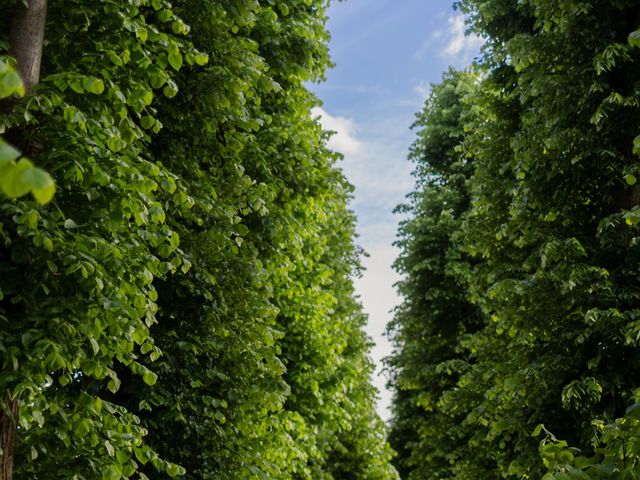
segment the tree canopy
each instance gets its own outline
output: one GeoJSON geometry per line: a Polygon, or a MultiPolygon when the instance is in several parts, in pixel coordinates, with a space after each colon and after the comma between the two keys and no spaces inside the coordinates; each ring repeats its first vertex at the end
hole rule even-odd
{"type": "Polygon", "coordinates": [[[319,103],[305,83],[322,79],[329,62],[324,0],[174,0],[48,1],[40,81],[25,93],[15,69],[12,23],[23,9],[19,0],[0,5],[0,96],[5,98],[0,114],[4,137],[0,146],[0,374],[2,442],[0,479],[126,479],[163,478],[391,480],[397,478],[382,423],[375,413],[364,313],[354,298],[352,280],[359,271],[359,252],[354,243],[354,218],[347,206],[352,190],[336,163],[340,156],[326,148],[327,135],[310,112],[319,103]]]}
{"type": "Polygon", "coordinates": [[[464,72],[449,72],[434,89],[416,123],[418,134],[410,156],[416,165],[417,189],[401,209],[410,215],[400,228],[399,244],[402,253],[395,266],[405,276],[399,287],[404,299],[390,327],[397,348],[390,360],[395,396],[391,442],[399,454],[396,463],[404,479],[542,478],[546,479],[639,478],[637,402],[640,383],[640,355],[637,319],[640,294],[638,244],[638,177],[640,137],[640,11],[636,1],[582,2],[467,0],[457,3],[469,19],[469,28],[487,41],[477,64],[464,72]]]}

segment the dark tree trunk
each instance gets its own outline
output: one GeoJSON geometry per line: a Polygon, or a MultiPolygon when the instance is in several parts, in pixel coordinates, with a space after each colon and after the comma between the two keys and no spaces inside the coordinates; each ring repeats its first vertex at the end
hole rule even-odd
{"type": "Polygon", "coordinates": [[[18,69],[26,90],[28,91],[40,81],[40,70],[43,47],[47,6],[47,0],[29,0],[27,8],[21,1],[17,1],[12,17],[10,37],[10,50],[17,62],[18,69]]]}
{"type": "Polygon", "coordinates": [[[17,423],[19,415],[19,408],[17,399],[12,399],[8,393],[5,395],[3,408],[0,411],[0,445],[3,449],[3,453],[0,457],[0,480],[13,480],[13,474],[14,454],[16,442],[17,427],[17,423]]]}
{"type": "MultiPolygon", "coordinates": [[[[40,71],[43,48],[47,7],[47,0],[29,0],[26,7],[21,0],[18,0],[12,14],[10,33],[10,51],[16,60],[18,70],[27,92],[40,82],[40,71]]],[[[14,454],[16,445],[17,427],[19,415],[19,405],[17,399],[12,398],[10,392],[5,392],[4,397],[4,407],[0,411],[0,447],[3,451],[0,455],[0,480],[13,480],[14,454]]]]}

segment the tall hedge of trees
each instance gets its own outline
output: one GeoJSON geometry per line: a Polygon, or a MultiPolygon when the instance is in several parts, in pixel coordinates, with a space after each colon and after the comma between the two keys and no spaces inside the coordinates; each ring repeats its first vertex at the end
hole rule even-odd
{"type": "Polygon", "coordinates": [[[418,186],[401,210],[409,215],[401,225],[398,243],[402,252],[395,266],[404,276],[399,288],[404,300],[389,328],[397,348],[390,360],[395,396],[390,443],[400,453],[395,463],[404,479],[640,479],[640,262],[639,237],[640,207],[640,8],[637,1],[465,0],[457,4],[468,17],[471,30],[487,39],[477,65],[464,72],[449,72],[433,90],[417,120],[418,135],[411,152],[418,186]]]}
{"type": "Polygon", "coordinates": [[[9,0],[0,4],[0,123],[3,127],[0,154],[0,479],[236,479],[390,480],[397,478],[382,424],[374,409],[375,392],[368,382],[373,367],[367,358],[369,342],[362,330],[365,318],[353,297],[352,277],[359,273],[359,252],[353,243],[354,217],[346,207],[352,191],[336,164],[338,156],[326,148],[327,135],[309,112],[318,103],[304,83],[321,79],[328,64],[325,0],[101,0],[9,0]],[[47,13],[43,42],[32,46],[43,51],[37,75],[27,78],[19,31],[42,8],[47,13]]]}

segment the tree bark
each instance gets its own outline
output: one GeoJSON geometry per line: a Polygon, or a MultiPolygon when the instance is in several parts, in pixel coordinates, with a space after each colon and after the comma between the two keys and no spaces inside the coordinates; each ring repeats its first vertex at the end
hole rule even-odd
{"type": "Polygon", "coordinates": [[[10,39],[10,50],[17,62],[17,67],[27,92],[39,82],[41,61],[43,49],[46,16],[47,10],[47,0],[30,0],[27,8],[21,1],[17,1],[12,16],[10,39]]]}
{"type": "Polygon", "coordinates": [[[19,405],[17,399],[12,399],[8,392],[5,395],[3,408],[0,411],[0,445],[4,451],[0,457],[0,480],[13,480],[13,473],[14,455],[16,442],[17,424],[19,413],[19,405]]]}

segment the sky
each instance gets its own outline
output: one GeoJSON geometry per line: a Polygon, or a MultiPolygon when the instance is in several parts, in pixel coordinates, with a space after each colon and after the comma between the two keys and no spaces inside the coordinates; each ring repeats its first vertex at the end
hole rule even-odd
{"type": "Polygon", "coordinates": [[[325,128],[336,132],[329,142],[329,147],[345,155],[341,167],[356,190],[351,206],[357,216],[358,243],[369,254],[363,261],[366,270],[362,277],[355,280],[357,294],[369,318],[367,332],[375,344],[370,356],[376,365],[374,383],[380,392],[377,410],[383,419],[388,420],[391,394],[385,387],[386,377],[382,369],[382,359],[393,351],[384,333],[386,324],[392,317],[391,309],[401,302],[393,285],[399,278],[391,266],[399,251],[394,246],[399,217],[391,212],[413,188],[412,165],[406,158],[415,134],[410,128],[428,95],[431,83],[437,83],[449,66],[462,68],[472,61],[482,43],[479,38],[465,35],[464,17],[452,8],[452,0],[334,0],[328,12],[328,28],[331,34],[330,50],[335,67],[328,72],[326,82],[310,86],[324,104],[314,110],[325,128]]]}

